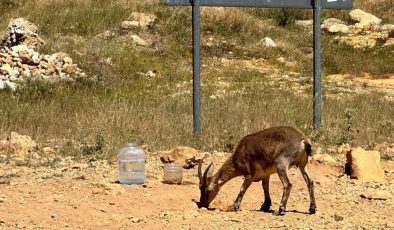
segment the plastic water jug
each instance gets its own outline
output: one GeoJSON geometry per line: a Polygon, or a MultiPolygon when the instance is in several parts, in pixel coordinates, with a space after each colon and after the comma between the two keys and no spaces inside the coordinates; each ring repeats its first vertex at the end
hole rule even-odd
{"type": "Polygon", "coordinates": [[[181,184],[182,182],[182,171],[183,167],[182,164],[174,163],[164,163],[163,172],[163,183],[170,184],[181,184]]]}
{"type": "Polygon", "coordinates": [[[129,143],[124,145],[120,148],[118,153],[119,171],[119,182],[122,184],[143,184],[145,179],[145,158],[144,151],[137,144],[129,143]]]}

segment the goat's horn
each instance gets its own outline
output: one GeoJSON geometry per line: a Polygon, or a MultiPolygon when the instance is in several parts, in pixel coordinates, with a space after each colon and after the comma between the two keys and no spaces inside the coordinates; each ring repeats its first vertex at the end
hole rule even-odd
{"type": "Polygon", "coordinates": [[[203,159],[200,159],[198,163],[198,176],[200,181],[202,181],[202,165],[203,159]]]}
{"type": "Polygon", "coordinates": [[[203,180],[202,171],[202,164],[204,160],[207,156],[206,154],[203,158],[198,161],[198,172],[199,180],[201,181],[203,180]]]}

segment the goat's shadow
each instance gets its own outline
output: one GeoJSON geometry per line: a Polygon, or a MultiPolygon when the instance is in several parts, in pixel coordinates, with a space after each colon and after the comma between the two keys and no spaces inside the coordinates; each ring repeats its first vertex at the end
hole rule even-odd
{"type": "MultiPolygon", "coordinates": [[[[294,213],[298,214],[311,215],[309,214],[311,213],[302,211],[294,210],[286,210],[285,213],[294,213]]],[[[255,212],[270,213],[275,215],[275,210],[271,209],[268,211],[254,210],[255,212]]]]}
{"type": "Polygon", "coordinates": [[[290,212],[299,214],[303,214],[310,215],[310,213],[309,212],[294,210],[289,210],[285,212],[290,212]]]}

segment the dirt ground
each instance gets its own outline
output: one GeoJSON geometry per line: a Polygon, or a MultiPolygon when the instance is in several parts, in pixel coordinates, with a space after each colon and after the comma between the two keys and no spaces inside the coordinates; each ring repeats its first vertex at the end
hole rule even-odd
{"type": "MultiPolygon", "coordinates": [[[[290,177],[293,184],[285,216],[275,216],[271,213],[258,212],[263,199],[261,183],[253,183],[247,192],[241,205],[241,212],[228,212],[222,211],[233,202],[239,190],[243,178],[237,178],[224,185],[211,207],[215,210],[198,209],[192,199],[199,199],[197,169],[185,170],[183,176],[183,183],[179,185],[162,184],[162,169],[157,156],[148,156],[147,177],[145,185],[122,185],[117,183],[117,165],[104,162],[96,162],[92,164],[76,163],[69,159],[63,160],[54,167],[25,167],[2,164],[0,174],[0,229],[221,229],[380,229],[394,229],[394,199],[382,200],[369,200],[359,196],[366,191],[384,191],[394,194],[394,161],[382,161],[386,174],[386,183],[363,183],[348,178],[343,172],[343,167],[311,162],[310,170],[315,182],[315,191],[318,212],[314,215],[307,214],[309,206],[309,198],[306,186],[298,170],[294,169],[290,170],[290,177]]],[[[274,209],[277,209],[282,192],[282,187],[277,175],[273,175],[270,186],[274,209]]],[[[227,156],[223,154],[213,158],[217,169],[227,156]]]]}

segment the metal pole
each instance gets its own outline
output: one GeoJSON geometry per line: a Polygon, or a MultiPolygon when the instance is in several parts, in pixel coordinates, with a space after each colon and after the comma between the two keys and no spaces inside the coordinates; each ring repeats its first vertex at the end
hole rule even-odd
{"type": "Polygon", "coordinates": [[[313,0],[313,60],[314,77],[313,84],[313,121],[314,129],[319,129],[321,121],[321,21],[321,4],[320,0],[313,0]]]}
{"type": "Polygon", "coordinates": [[[193,52],[193,131],[195,135],[199,135],[201,132],[201,104],[200,99],[201,99],[200,76],[200,4],[199,0],[193,0],[192,11],[192,20],[193,52]]]}

